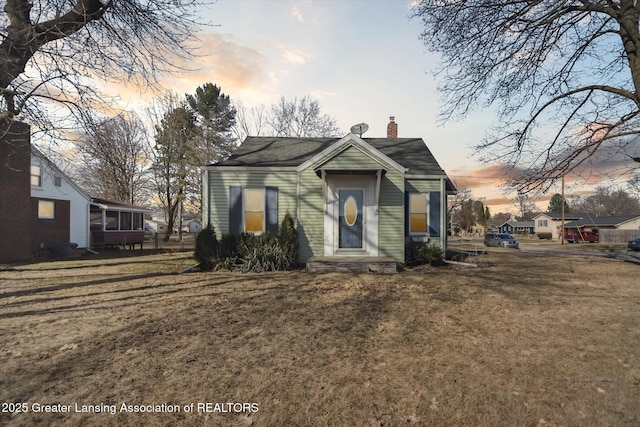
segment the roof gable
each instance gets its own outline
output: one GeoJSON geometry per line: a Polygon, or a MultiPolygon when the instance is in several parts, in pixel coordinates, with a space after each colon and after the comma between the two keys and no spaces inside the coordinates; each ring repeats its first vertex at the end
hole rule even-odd
{"type": "MultiPolygon", "coordinates": [[[[329,166],[332,160],[341,155],[347,152],[358,153],[367,157],[369,161],[361,165],[367,169],[388,169],[392,168],[402,173],[406,172],[407,168],[404,167],[354,134],[350,133],[348,135],[326,148],[298,166],[296,170],[301,171],[311,167],[317,170],[327,167],[328,169],[337,168],[343,168],[337,161],[337,166],[329,166]]],[[[353,169],[362,169],[357,164],[352,166],[353,169]]]]}
{"type": "Polygon", "coordinates": [[[51,170],[53,172],[63,180],[79,194],[88,201],[92,200],[91,199],[90,195],[87,193],[68,176],[54,163],[46,156],[42,152],[32,145],[31,146],[31,156],[38,158],[42,162],[48,166],[51,170]]]}

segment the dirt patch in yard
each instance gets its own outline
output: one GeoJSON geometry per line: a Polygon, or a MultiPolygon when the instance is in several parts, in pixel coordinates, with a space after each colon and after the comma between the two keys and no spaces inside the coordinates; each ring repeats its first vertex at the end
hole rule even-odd
{"type": "Polygon", "coordinates": [[[637,425],[640,419],[640,289],[637,265],[604,259],[524,254],[516,251],[494,251],[480,258],[480,267],[418,268],[389,276],[341,273],[313,275],[302,272],[256,274],[216,273],[174,273],[194,262],[184,254],[174,254],[24,265],[0,271],[0,400],[3,404],[0,425],[239,425],[272,426],[519,425],[637,425]]]}

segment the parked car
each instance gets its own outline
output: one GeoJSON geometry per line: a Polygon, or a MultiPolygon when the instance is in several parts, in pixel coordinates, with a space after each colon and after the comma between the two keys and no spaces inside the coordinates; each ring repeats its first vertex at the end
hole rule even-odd
{"type": "Polygon", "coordinates": [[[484,244],[487,246],[492,246],[508,248],[519,248],[519,242],[514,237],[507,233],[486,233],[484,240],[484,244]]]}
{"type": "Polygon", "coordinates": [[[640,251],[640,237],[634,239],[629,241],[627,246],[629,250],[630,249],[636,251],[640,251]]]}

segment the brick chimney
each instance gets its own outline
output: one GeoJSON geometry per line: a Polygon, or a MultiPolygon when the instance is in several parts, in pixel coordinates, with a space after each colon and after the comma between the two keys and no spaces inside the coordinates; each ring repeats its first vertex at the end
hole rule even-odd
{"type": "Polygon", "coordinates": [[[398,136],[398,128],[397,123],[393,120],[395,120],[395,116],[390,116],[390,121],[388,125],[387,126],[387,138],[397,138],[398,136]]]}

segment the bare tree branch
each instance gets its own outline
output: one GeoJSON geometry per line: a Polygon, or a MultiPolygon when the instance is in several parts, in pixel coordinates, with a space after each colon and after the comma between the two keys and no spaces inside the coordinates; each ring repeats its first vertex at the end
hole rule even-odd
{"type": "Polygon", "coordinates": [[[479,107],[496,106],[499,123],[476,147],[483,161],[505,163],[509,168],[522,170],[522,175],[508,184],[522,191],[547,190],[558,177],[586,166],[593,156],[605,149],[628,148],[630,137],[640,133],[640,6],[633,1],[475,0],[422,0],[414,3],[412,16],[422,20],[425,30],[420,37],[428,48],[442,56],[440,92],[445,96],[446,106],[442,113],[442,121],[454,120],[479,107]]]}
{"type": "Polygon", "coordinates": [[[96,77],[104,81],[141,83],[154,88],[161,74],[179,70],[179,64],[191,57],[200,20],[194,13],[207,0],[117,0],[55,0],[32,2],[25,0],[7,0],[0,18],[0,115],[7,120],[19,116],[28,121],[37,121],[44,104],[32,101],[37,97],[68,102],[70,106],[86,106],[87,102],[101,100],[90,79],[96,77]],[[49,95],[52,89],[59,93],[60,99],[49,95]]]}

